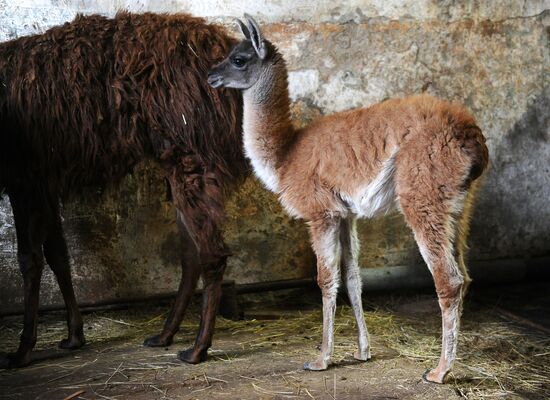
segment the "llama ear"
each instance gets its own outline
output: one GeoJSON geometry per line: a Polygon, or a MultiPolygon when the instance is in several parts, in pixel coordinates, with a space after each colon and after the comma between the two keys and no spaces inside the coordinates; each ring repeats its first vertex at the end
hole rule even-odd
{"type": "Polygon", "coordinates": [[[248,28],[250,32],[250,39],[252,43],[254,48],[260,59],[264,59],[267,54],[267,50],[258,24],[250,15],[245,13],[244,16],[248,24],[248,28]]]}
{"type": "Polygon", "coordinates": [[[251,40],[251,35],[249,30],[247,26],[239,19],[235,19],[239,27],[241,32],[246,39],[251,40]]]}

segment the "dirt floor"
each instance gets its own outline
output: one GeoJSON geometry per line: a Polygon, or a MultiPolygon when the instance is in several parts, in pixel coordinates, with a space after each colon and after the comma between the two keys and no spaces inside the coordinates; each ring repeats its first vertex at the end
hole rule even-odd
{"type": "MultiPolygon", "coordinates": [[[[320,294],[316,291],[293,290],[261,295],[238,296],[244,319],[236,321],[219,318],[214,342],[208,361],[199,365],[186,365],[176,359],[176,352],[192,344],[197,325],[198,303],[194,305],[171,348],[151,349],[142,346],[143,338],[160,330],[168,306],[137,305],[126,309],[85,313],[84,318],[88,346],[73,352],[56,350],[56,343],[67,334],[62,313],[50,313],[41,317],[35,362],[31,366],[16,370],[0,371],[0,399],[7,399],[231,399],[450,399],[467,398],[550,399],[550,336],[548,283],[510,288],[474,290],[468,300],[464,314],[457,362],[445,385],[427,384],[420,379],[426,368],[435,366],[439,354],[440,316],[435,297],[430,293],[364,294],[367,322],[371,337],[373,359],[363,364],[351,358],[356,343],[355,323],[350,309],[342,298],[337,311],[335,363],[328,371],[311,373],[302,369],[303,362],[315,357],[321,336],[320,294]]],[[[16,348],[22,317],[5,317],[0,322],[0,352],[16,348]]]]}

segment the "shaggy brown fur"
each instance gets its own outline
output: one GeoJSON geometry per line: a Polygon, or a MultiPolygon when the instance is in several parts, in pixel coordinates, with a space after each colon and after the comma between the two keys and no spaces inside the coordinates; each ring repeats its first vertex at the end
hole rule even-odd
{"type": "Polygon", "coordinates": [[[439,366],[425,375],[428,381],[442,383],[455,358],[462,301],[469,280],[464,263],[464,253],[476,180],[487,167],[488,153],[484,138],[473,117],[461,106],[436,99],[426,95],[388,101],[366,108],[334,114],[320,119],[305,128],[296,130],[290,125],[286,66],[284,60],[272,44],[264,39],[253,18],[247,17],[248,27],[241,21],[240,26],[246,39],[237,45],[226,59],[209,72],[209,82],[216,87],[224,86],[243,89],[244,112],[243,121],[244,147],[256,173],[270,189],[278,194],[283,205],[290,214],[306,220],[309,226],[313,249],[317,256],[318,280],[323,296],[323,341],[319,358],[305,365],[305,369],[320,370],[328,368],[334,347],[334,320],[337,290],[343,276],[358,325],[358,349],[354,355],[356,359],[365,361],[370,358],[370,349],[361,301],[361,285],[358,263],[359,246],[355,224],[357,217],[374,217],[398,208],[413,231],[421,252],[433,276],[442,313],[443,341],[439,366]]]}
{"type": "MultiPolygon", "coordinates": [[[[327,209],[346,209],[345,202],[334,193],[335,188],[339,193],[353,194],[361,183],[372,182],[380,172],[384,163],[398,147],[396,163],[396,186],[402,200],[409,192],[412,197],[418,189],[408,178],[411,173],[431,175],[430,190],[438,199],[454,196],[455,192],[468,187],[471,181],[478,177],[488,161],[483,137],[473,118],[461,107],[424,95],[404,99],[390,100],[368,108],[339,113],[319,119],[304,129],[288,135],[293,138],[292,143],[279,162],[281,166],[279,170],[282,202],[291,205],[305,220],[314,220],[323,216],[327,209]],[[319,180],[327,190],[319,190],[319,180]],[[448,188],[438,188],[437,184],[443,184],[448,188]]],[[[266,121],[270,130],[275,126],[266,121]]]]}
{"type": "Polygon", "coordinates": [[[205,358],[211,337],[225,260],[229,253],[222,239],[220,228],[224,214],[223,205],[225,192],[234,188],[246,171],[240,135],[242,108],[240,94],[229,91],[214,91],[205,82],[207,70],[227,52],[233,42],[220,27],[206,24],[204,20],[183,14],[168,15],[122,13],[111,19],[100,16],[79,16],[72,22],[51,29],[44,34],[21,38],[0,45],[0,186],[10,197],[17,228],[19,260],[25,283],[25,325],[18,352],[0,360],[1,367],[27,365],[36,337],[36,317],[43,251],[57,277],[68,309],[69,339],[60,345],[73,348],[83,344],[82,323],[73,294],[66,247],[59,218],[58,200],[77,193],[86,186],[112,184],[131,171],[135,164],[145,159],[154,160],[162,167],[171,186],[172,197],[178,210],[178,222],[185,242],[183,274],[177,300],[161,335],[147,340],[148,346],[170,345],[201,271],[205,280],[205,305],[196,346],[180,358],[196,363],[205,358]]]}

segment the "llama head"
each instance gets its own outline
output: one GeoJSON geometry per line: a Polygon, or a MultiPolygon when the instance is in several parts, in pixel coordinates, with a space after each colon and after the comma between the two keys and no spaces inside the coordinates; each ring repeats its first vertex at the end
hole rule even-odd
{"type": "Polygon", "coordinates": [[[264,71],[273,63],[273,58],[278,54],[274,46],[268,41],[264,39],[259,27],[255,20],[249,15],[245,13],[246,24],[240,20],[236,20],[245,39],[236,45],[227,57],[219,64],[210,70],[208,74],[208,82],[212,87],[217,88],[222,86],[230,88],[235,88],[245,90],[250,88],[256,84],[262,76],[264,71]]]}

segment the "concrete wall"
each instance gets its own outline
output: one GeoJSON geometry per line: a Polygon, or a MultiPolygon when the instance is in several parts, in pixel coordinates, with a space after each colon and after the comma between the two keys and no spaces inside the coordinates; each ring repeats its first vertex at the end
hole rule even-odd
{"type": "MultiPolygon", "coordinates": [[[[306,123],[318,115],[370,104],[392,97],[424,92],[464,103],[473,112],[488,139],[492,164],[481,192],[473,223],[470,258],[478,260],[545,255],[550,252],[550,52],[550,0],[460,1],[346,0],[342,1],[286,0],[272,1],[179,0],[165,1],[73,0],[0,0],[0,41],[37,32],[73,18],[77,12],[113,15],[117,9],[166,12],[187,11],[224,24],[235,33],[231,18],[248,11],[262,23],[267,38],[279,46],[289,62],[290,88],[297,125],[306,123]]],[[[64,214],[79,300],[84,301],[134,297],[176,290],[179,277],[174,210],[164,199],[164,186],[152,166],[144,166],[117,191],[100,197],[93,193],[81,202],[66,205],[64,214]]],[[[281,211],[276,199],[251,178],[228,204],[229,218],[225,235],[234,252],[227,277],[246,282],[308,276],[314,267],[303,223],[289,220],[281,211]]],[[[363,268],[419,263],[420,258],[412,237],[399,214],[360,224],[363,268]]],[[[10,209],[5,199],[0,205],[0,301],[3,310],[18,308],[21,301],[21,283],[16,263],[16,248],[10,209]]],[[[46,273],[41,297],[44,305],[61,301],[52,274],[46,273]]]]}

